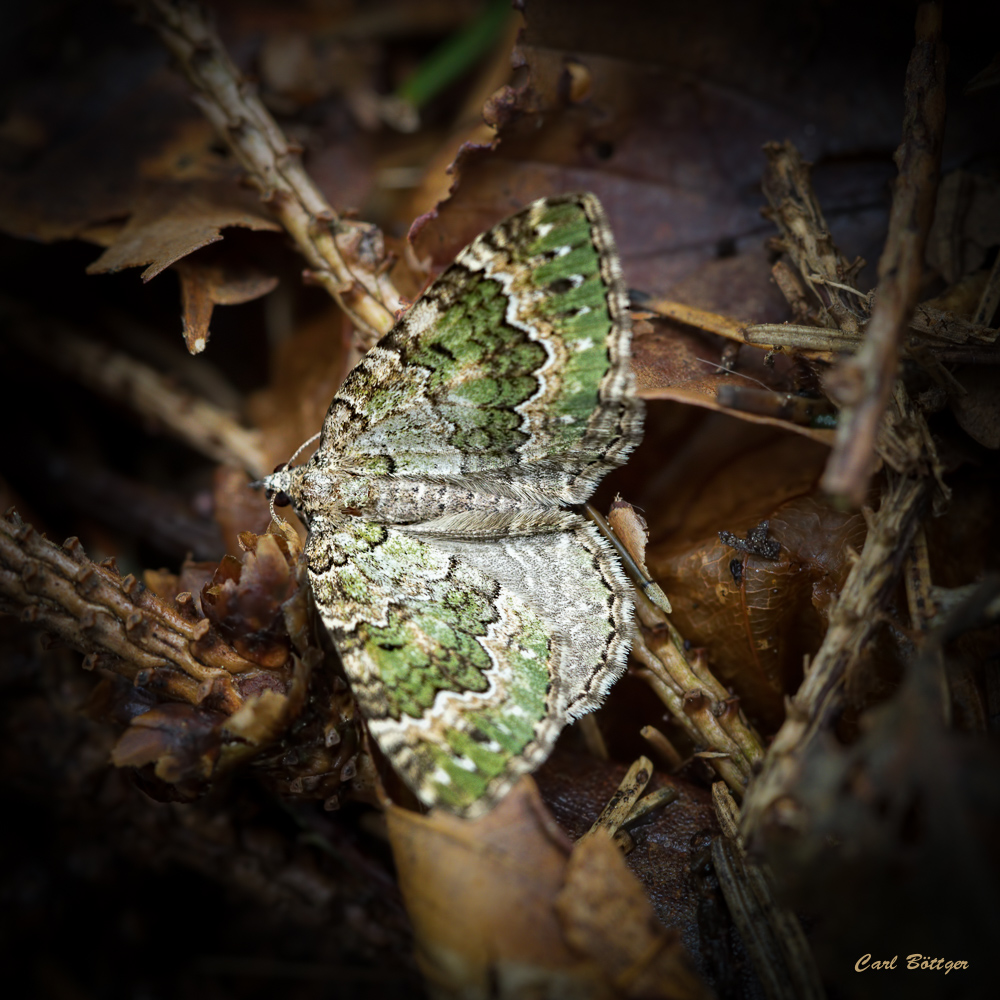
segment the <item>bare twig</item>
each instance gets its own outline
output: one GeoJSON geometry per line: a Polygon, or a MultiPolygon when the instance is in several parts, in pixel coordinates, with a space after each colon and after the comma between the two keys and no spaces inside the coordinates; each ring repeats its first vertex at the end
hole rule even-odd
{"type": "Polygon", "coordinates": [[[653,774],[653,765],[647,757],[639,757],[631,766],[620,783],[619,787],[588,831],[584,836],[592,835],[599,830],[605,829],[612,837],[619,831],[637,804],[653,774]]]}
{"type": "Polygon", "coordinates": [[[737,829],[738,810],[735,802],[723,783],[717,782],[712,786],[713,800],[723,833],[712,841],[712,860],[722,891],[747,950],[769,997],[820,1000],[826,995],[807,940],[794,913],[780,905],[773,890],[775,879],[767,865],[759,865],[747,857],[737,829]]]}
{"type": "Polygon", "coordinates": [[[794,348],[796,352],[811,351],[829,353],[855,351],[861,342],[860,336],[846,333],[838,329],[795,324],[756,324],[745,328],[745,341],[750,344],[775,348],[782,347],[794,348]]]}
{"type": "Polygon", "coordinates": [[[200,705],[210,698],[213,707],[232,714],[244,703],[233,684],[233,673],[259,668],[230,649],[211,642],[204,644],[209,656],[192,652],[210,631],[209,619],[191,620],[156,597],[130,575],[122,579],[113,568],[89,561],[76,538],[69,539],[62,547],[52,544],[12,512],[0,519],[0,590],[4,610],[54,634],[73,647],[89,655],[84,667],[104,666],[151,690],[172,698],[200,705]]]}
{"type": "MultiPolygon", "coordinates": [[[[629,504],[619,499],[613,503],[608,520],[613,524],[613,538],[637,569],[635,597],[640,629],[633,642],[632,656],[642,665],[636,672],[658,695],[695,744],[709,750],[708,762],[736,793],[741,796],[755,762],[764,755],[761,743],[738,707],[738,702],[712,674],[703,658],[685,656],[683,639],[668,619],[669,603],[665,599],[654,605],[643,582],[649,575],[645,563],[646,525],[629,504]]],[[[680,757],[663,735],[648,727],[642,732],[676,764],[680,757]]],[[[603,518],[590,508],[592,515],[602,522],[603,518]]]]}
{"type": "Polygon", "coordinates": [[[894,195],[887,240],[879,265],[879,283],[874,309],[865,333],[865,341],[855,357],[844,362],[828,384],[843,405],[835,445],[822,480],[824,489],[857,505],[863,501],[874,466],[876,435],[896,378],[899,344],[917,301],[923,269],[924,248],[933,217],[939,171],[945,107],[944,79],[947,54],[941,39],[941,3],[925,2],[918,8],[915,45],[906,75],[903,140],[895,156],[900,172],[894,195]]]}
{"type": "MultiPolygon", "coordinates": [[[[952,313],[935,308],[926,302],[917,306],[910,321],[910,329],[922,335],[920,339],[922,343],[937,349],[949,345],[968,345],[982,347],[992,345],[996,343],[1000,330],[992,328],[978,320],[968,321],[952,313]]],[[[911,337],[908,346],[915,346],[911,337]]],[[[989,292],[989,287],[983,293],[989,292]]]]}
{"type": "Polygon", "coordinates": [[[641,756],[633,763],[620,783],[619,787],[590,829],[581,840],[594,835],[599,831],[604,831],[610,835],[615,843],[626,853],[635,845],[625,827],[653,810],[663,807],[678,798],[677,789],[667,787],[655,790],[648,795],[642,796],[653,773],[653,765],[648,758],[641,756]]]}
{"type": "Polygon", "coordinates": [[[860,258],[852,262],[846,260],[833,242],[824,216],[812,186],[808,164],[804,163],[795,147],[787,143],[768,143],[764,149],[768,161],[761,185],[770,205],[763,213],[774,222],[781,232],[781,245],[797,266],[798,272],[777,270],[774,277],[800,319],[812,319],[817,325],[840,330],[849,338],[858,338],[860,324],[867,315],[867,310],[856,294],[843,292],[844,285],[851,283],[864,262],[860,258]]]}
{"type": "Polygon", "coordinates": [[[707,761],[736,794],[742,796],[755,762],[763,757],[763,748],[758,738],[742,715],[736,702],[725,689],[704,667],[697,674],[682,652],[683,642],[671,625],[658,632],[645,631],[634,640],[633,657],[644,666],[635,672],[654,690],[696,745],[726,754],[707,761]]]}
{"type": "Polygon", "coordinates": [[[267,201],[310,265],[313,277],[338,303],[371,343],[390,329],[402,304],[399,294],[385,271],[380,233],[373,227],[348,223],[341,220],[303,168],[298,150],[286,137],[228,55],[199,5],[168,0],[133,0],[141,16],[154,28],[197,93],[196,101],[247,172],[250,181],[267,201]]]}
{"type": "Polygon", "coordinates": [[[142,417],[172,434],[200,453],[216,461],[241,467],[256,478],[270,472],[262,445],[260,432],[242,427],[229,412],[175,385],[172,381],[136,359],[98,343],[57,322],[37,317],[14,303],[0,299],[0,315],[7,319],[7,336],[18,346],[104,396],[125,405],[142,417]]]}
{"type": "Polygon", "coordinates": [[[842,702],[842,691],[848,672],[858,664],[862,651],[876,630],[882,609],[890,597],[917,526],[923,502],[930,488],[929,477],[894,477],[884,494],[879,511],[873,516],[862,552],[850,573],[831,613],[828,630],[797,694],[790,700],[786,719],[767,752],[762,769],[749,787],[743,809],[743,833],[748,840],[768,819],[793,827],[799,826],[798,809],[790,793],[795,783],[800,761],[814,741],[824,737],[842,702]]]}
{"type": "Polygon", "coordinates": [[[726,316],[704,310],[668,299],[632,292],[631,296],[634,307],[694,328],[715,334],[740,343],[744,341],[742,324],[726,316]]]}
{"type": "MultiPolygon", "coordinates": [[[[83,668],[130,681],[138,691],[134,698],[141,711],[128,710],[131,721],[112,753],[112,763],[120,767],[155,763],[156,776],[169,783],[202,785],[242,761],[254,759],[258,772],[278,791],[291,797],[320,798],[363,792],[345,766],[357,757],[357,739],[353,734],[353,701],[345,689],[341,696],[314,667],[323,659],[318,647],[296,643],[299,632],[295,619],[308,616],[301,590],[275,609],[283,617],[295,650],[290,652],[278,640],[274,647],[280,658],[266,657],[260,662],[246,658],[205,618],[198,617],[190,594],[178,594],[175,604],[161,599],[131,575],[121,577],[111,559],[97,565],[88,559],[76,537],[56,546],[10,511],[0,519],[0,614],[13,614],[85,654],[83,668]],[[294,719],[297,723],[296,738],[300,753],[291,757],[279,747],[268,753],[294,719]],[[318,675],[315,699],[306,702],[311,679],[318,675]]],[[[258,537],[256,555],[261,558],[261,544],[267,535],[258,537]]],[[[249,647],[261,653],[260,643],[249,647]]],[[[282,552],[272,538],[274,552],[282,552]]]]}
{"type": "Polygon", "coordinates": [[[665,734],[655,727],[648,725],[640,729],[640,734],[666,761],[671,771],[679,769],[684,763],[683,757],[665,734]]]}

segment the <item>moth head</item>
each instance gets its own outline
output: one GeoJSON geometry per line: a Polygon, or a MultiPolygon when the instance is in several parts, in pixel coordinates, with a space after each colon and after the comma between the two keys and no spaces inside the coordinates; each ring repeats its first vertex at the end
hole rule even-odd
{"type": "Polygon", "coordinates": [[[313,513],[321,512],[329,517],[335,513],[336,504],[331,504],[331,497],[336,496],[336,483],[328,471],[311,462],[291,469],[282,467],[260,481],[268,493],[272,508],[292,504],[298,514],[308,521],[313,513]]]}
{"type": "Polygon", "coordinates": [[[293,478],[293,470],[287,469],[283,464],[271,474],[262,478],[259,482],[267,492],[272,494],[285,493],[287,497],[292,486],[293,478]]]}
{"type": "Polygon", "coordinates": [[[312,463],[292,468],[292,463],[301,452],[321,436],[318,432],[301,445],[289,460],[276,467],[273,473],[252,485],[263,486],[268,494],[272,517],[276,519],[274,508],[292,503],[300,513],[309,508],[308,499],[311,491],[308,483],[310,470],[318,471],[312,463]]]}

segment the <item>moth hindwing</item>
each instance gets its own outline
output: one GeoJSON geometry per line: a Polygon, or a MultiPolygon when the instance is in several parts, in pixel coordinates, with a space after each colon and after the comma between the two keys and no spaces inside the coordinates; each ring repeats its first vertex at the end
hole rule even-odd
{"type": "Polygon", "coordinates": [[[593,194],[543,198],[475,239],[350,373],[330,406],[319,448],[306,465],[269,477],[268,486],[286,491],[310,525],[306,554],[314,599],[338,648],[368,730],[420,800],[473,818],[489,809],[519,777],[544,761],[565,723],[597,707],[623,669],[632,633],[631,588],[606,541],[574,508],[587,500],[605,473],[622,463],[641,437],[642,405],[635,396],[629,364],[630,321],[620,265],[605,214],[593,194]]]}

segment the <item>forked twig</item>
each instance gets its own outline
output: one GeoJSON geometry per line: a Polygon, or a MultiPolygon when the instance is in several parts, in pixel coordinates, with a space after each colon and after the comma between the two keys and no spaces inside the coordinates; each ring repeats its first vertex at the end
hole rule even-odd
{"type": "Polygon", "coordinates": [[[168,0],[133,0],[135,8],[162,40],[197,93],[196,102],[245,169],[249,179],[283,224],[312,269],[311,277],[335,299],[371,343],[390,329],[403,302],[385,270],[380,234],[374,227],[345,222],[340,218],[303,168],[298,148],[287,139],[250,84],[240,74],[198,4],[168,0]]]}

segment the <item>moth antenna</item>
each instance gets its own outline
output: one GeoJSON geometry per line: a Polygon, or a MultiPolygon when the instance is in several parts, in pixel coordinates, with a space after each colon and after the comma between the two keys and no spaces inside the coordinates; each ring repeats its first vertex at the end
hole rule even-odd
{"type": "Polygon", "coordinates": [[[274,500],[276,494],[272,491],[268,491],[268,502],[271,519],[271,522],[279,527],[283,524],[283,519],[279,518],[277,514],[276,515],[274,500]]]}
{"type": "Polygon", "coordinates": [[[281,471],[286,471],[302,451],[315,441],[321,437],[322,431],[317,432],[304,442],[297,448],[293,454],[285,463],[281,471]]]}

